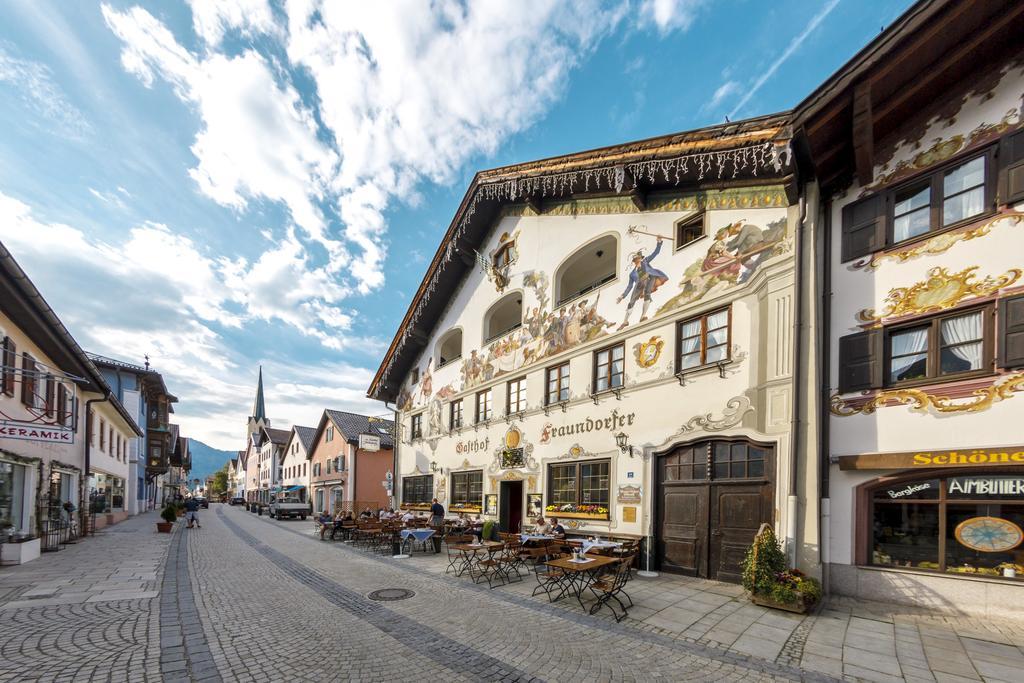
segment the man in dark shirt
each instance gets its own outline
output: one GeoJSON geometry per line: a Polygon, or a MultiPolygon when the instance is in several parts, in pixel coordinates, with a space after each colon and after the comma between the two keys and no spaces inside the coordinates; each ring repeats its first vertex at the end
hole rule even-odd
{"type": "Polygon", "coordinates": [[[194,497],[190,497],[185,502],[187,528],[193,528],[193,524],[195,527],[202,528],[198,521],[197,513],[200,506],[198,501],[194,497]]]}
{"type": "Polygon", "coordinates": [[[443,532],[445,509],[435,497],[432,502],[430,523],[434,530],[433,541],[436,553],[440,553],[441,549],[441,537],[443,532]]]}

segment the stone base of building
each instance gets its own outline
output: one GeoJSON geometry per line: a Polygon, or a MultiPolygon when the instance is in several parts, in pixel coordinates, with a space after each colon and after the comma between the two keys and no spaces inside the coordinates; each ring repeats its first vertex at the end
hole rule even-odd
{"type": "Polygon", "coordinates": [[[126,511],[116,511],[118,512],[106,513],[97,513],[95,516],[95,528],[98,530],[111,525],[119,523],[127,519],[129,515],[126,511]]]}
{"type": "Polygon", "coordinates": [[[1017,620],[1021,618],[1020,606],[1024,601],[1024,582],[972,576],[953,576],[921,571],[829,564],[829,593],[836,595],[847,596],[865,600],[917,607],[944,613],[1017,620]]]}

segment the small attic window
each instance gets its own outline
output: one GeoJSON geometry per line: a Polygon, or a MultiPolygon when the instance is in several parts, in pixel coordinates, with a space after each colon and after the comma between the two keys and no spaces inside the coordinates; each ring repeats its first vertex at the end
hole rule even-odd
{"type": "Polygon", "coordinates": [[[705,227],[705,212],[698,212],[698,213],[683,219],[677,222],[675,227],[676,239],[675,241],[677,250],[687,246],[699,240],[706,234],[705,227]]]}
{"type": "Polygon", "coordinates": [[[436,367],[438,368],[462,357],[462,329],[456,328],[447,332],[439,341],[437,347],[437,354],[436,367]]]}
{"type": "Polygon", "coordinates": [[[415,385],[419,383],[419,378],[420,372],[418,367],[414,367],[411,372],[411,384],[415,385]]]}

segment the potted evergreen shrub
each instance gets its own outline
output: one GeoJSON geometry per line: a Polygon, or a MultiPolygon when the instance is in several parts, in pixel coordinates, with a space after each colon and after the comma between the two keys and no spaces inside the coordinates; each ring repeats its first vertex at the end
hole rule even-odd
{"type": "Polygon", "coordinates": [[[742,585],[750,594],[752,601],[756,604],[797,613],[805,613],[820,600],[822,593],[820,583],[815,579],[796,569],[789,569],[786,564],[786,559],[779,542],[770,526],[764,525],[748,550],[742,565],[742,585]]]}
{"type": "Polygon", "coordinates": [[[168,504],[161,512],[161,518],[165,521],[157,522],[158,533],[170,533],[174,522],[177,517],[177,511],[175,506],[168,504]]]}

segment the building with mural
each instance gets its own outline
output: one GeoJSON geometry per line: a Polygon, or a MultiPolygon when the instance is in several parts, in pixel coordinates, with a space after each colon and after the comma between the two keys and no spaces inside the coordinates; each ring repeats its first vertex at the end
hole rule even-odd
{"type": "MultiPolygon", "coordinates": [[[[424,509],[435,496],[451,511],[479,513],[512,531],[544,514],[576,532],[643,538],[650,567],[731,581],[739,580],[739,563],[761,523],[774,525],[792,553],[817,536],[816,481],[795,468],[799,450],[813,442],[794,421],[799,380],[801,309],[796,293],[803,227],[788,116],[771,116],[481,172],[474,178],[370,387],[369,396],[397,403],[399,497],[402,507],[424,509]]],[[[804,340],[802,358],[814,357],[813,345],[804,340]]]]}
{"type": "Polygon", "coordinates": [[[1024,58],[1019,39],[1024,31],[1024,7],[1019,3],[928,2],[915,5],[798,107],[794,123],[821,190],[820,216],[831,227],[822,243],[821,357],[825,369],[821,390],[822,558],[831,592],[991,616],[1018,614],[1024,592],[1024,434],[1019,425],[1024,412],[1024,58]]]}

